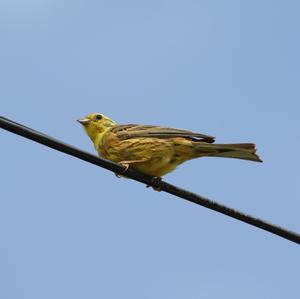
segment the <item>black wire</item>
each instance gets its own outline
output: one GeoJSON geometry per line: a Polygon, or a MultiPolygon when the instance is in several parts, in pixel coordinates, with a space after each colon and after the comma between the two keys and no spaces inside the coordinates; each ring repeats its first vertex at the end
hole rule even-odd
{"type": "MultiPolygon", "coordinates": [[[[0,127],[6,130],[34,141],[54,149],[109,170],[115,173],[125,175],[130,178],[156,188],[158,187],[158,183],[150,176],[148,176],[130,168],[124,174],[124,167],[111,161],[101,158],[62,142],[58,140],[32,129],[0,116],[0,127]]],[[[226,215],[262,229],[298,244],[300,244],[300,235],[295,232],[287,230],[283,228],[246,214],[233,209],[196,194],[177,187],[162,181],[159,185],[160,190],[169,193],[210,209],[226,215]]]]}

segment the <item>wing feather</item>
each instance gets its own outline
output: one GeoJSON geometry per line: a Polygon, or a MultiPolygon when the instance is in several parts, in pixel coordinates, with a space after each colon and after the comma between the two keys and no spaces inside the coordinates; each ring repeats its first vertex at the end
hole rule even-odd
{"type": "Polygon", "coordinates": [[[168,138],[182,137],[209,143],[213,143],[215,138],[211,136],[186,130],[164,127],[147,125],[128,124],[124,125],[118,125],[111,130],[112,132],[116,134],[119,139],[123,140],[132,138],[143,137],[168,138]]]}

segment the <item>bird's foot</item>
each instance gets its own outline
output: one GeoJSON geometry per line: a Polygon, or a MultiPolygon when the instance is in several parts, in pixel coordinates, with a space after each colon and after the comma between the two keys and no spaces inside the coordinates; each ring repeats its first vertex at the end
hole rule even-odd
{"type": "Polygon", "coordinates": [[[122,163],[118,163],[121,164],[124,168],[125,169],[121,172],[124,173],[128,170],[128,169],[130,165],[128,164],[130,163],[123,162],[125,163],[120,162],[122,163]]]}
{"type": "Polygon", "coordinates": [[[153,189],[154,190],[160,192],[162,187],[162,178],[160,177],[153,177],[151,181],[151,184],[152,182],[153,186],[148,185],[146,186],[147,188],[152,187],[153,189]]]}
{"type": "Polygon", "coordinates": [[[122,174],[123,174],[127,171],[129,167],[129,163],[123,162],[119,162],[120,165],[124,167],[124,168],[121,173],[121,174],[117,173],[115,173],[115,175],[117,178],[121,178],[122,176],[122,174]]]}
{"type": "Polygon", "coordinates": [[[130,165],[130,164],[124,161],[125,162],[119,162],[120,165],[124,167],[124,168],[121,173],[121,174],[117,174],[117,177],[121,177],[121,175],[122,174],[126,173],[126,172],[128,169],[130,165]]]}

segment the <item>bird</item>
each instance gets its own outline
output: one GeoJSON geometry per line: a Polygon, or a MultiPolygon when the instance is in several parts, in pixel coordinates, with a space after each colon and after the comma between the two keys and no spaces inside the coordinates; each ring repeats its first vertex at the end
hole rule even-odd
{"type": "Polygon", "coordinates": [[[126,124],[117,124],[115,121],[101,113],[93,113],[77,120],[84,128],[87,134],[93,143],[96,150],[101,157],[118,163],[124,166],[124,173],[130,167],[135,169],[145,174],[156,178],[159,180],[165,175],[175,170],[177,166],[189,160],[202,157],[216,157],[233,158],[253,161],[258,162],[263,162],[256,153],[256,147],[254,143],[214,144],[215,137],[186,130],[152,125],[126,124]]]}
{"type": "Polygon", "coordinates": [[[93,113],[77,120],[81,124],[92,141],[96,150],[101,157],[118,163],[125,167],[124,172],[131,167],[147,175],[160,179],[165,175],[175,170],[177,166],[189,160],[202,157],[215,157],[232,158],[259,162],[263,162],[256,153],[256,145],[251,143],[214,144],[215,137],[186,130],[158,126],[150,125],[126,124],[118,124],[110,118],[101,113],[93,113]]]}

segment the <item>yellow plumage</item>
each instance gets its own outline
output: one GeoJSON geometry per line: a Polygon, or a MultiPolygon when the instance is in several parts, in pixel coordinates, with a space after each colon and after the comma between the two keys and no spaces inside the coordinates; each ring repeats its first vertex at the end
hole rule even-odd
{"type": "Polygon", "coordinates": [[[128,165],[146,174],[157,177],[160,177],[172,171],[179,165],[188,160],[205,156],[222,157],[234,158],[262,162],[256,153],[255,145],[251,143],[231,144],[213,144],[214,137],[184,130],[155,126],[137,125],[133,124],[123,125],[118,125],[112,120],[102,114],[95,113],[89,115],[82,119],[78,120],[84,127],[100,156],[128,167],[128,165]]]}

